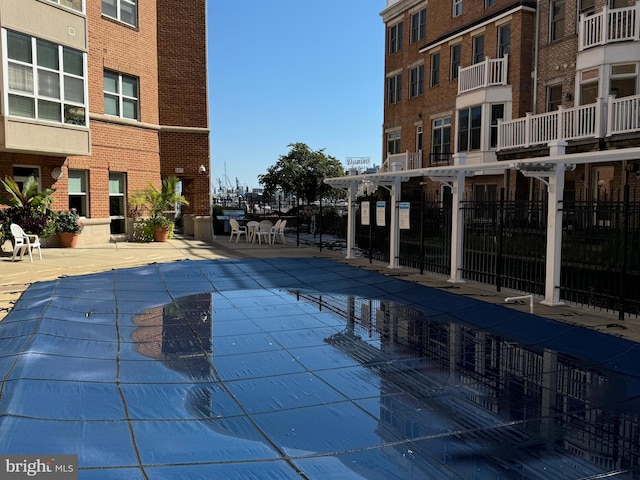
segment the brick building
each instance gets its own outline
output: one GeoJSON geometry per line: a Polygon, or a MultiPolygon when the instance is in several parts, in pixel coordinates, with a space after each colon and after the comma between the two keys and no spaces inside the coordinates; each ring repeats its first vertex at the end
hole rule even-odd
{"type": "MultiPolygon", "coordinates": [[[[386,26],[384,135],[383,142],[383,170],[411,170],[461,165],[470,166],[464,192],[473,198],[494,198],[502,187],[521,197],[544,188],[544,182],[515,170],[488,164],[519,159],[546,158],[559,151],[563,154],[615,150],[640,146],[638,67],[640,63],[638,22],[640,7],[634,0],[556,0],[539,1],[487,0],[480,1],[452,0],[387,0],[386,9],[380,14],[386,26]]],[[[610,162],[603,156],[598,159],[578,160],[566,174],[564,197],[617,191],[626,185],[640,185],[634,173],[638,171],[638,161],[632,158],[610,162]]],[[[425,174],[427,189],[435,190],[442,187],[425,174]]]]}
{"type": "Polygon", "coordinates": [[[131,230],[129,196],[151,184],[159,186],[162,177],[173,174],[181,178],[183,191],[190,204],[183,208],[185,233],[204,239],[211,235],[210,217],[209,142],[206,62],[206,0],[192,0],[188,2],[121,0],[0,0],[0,23],[2,39],[3,102],[0,138],[0,177],[11,176],[19,180],[35,174],[41,188],[55,188],[53,209],[57,211],[74,207],[86,218],[81,243],[108,242],[116,236],[125,237],[131,230]]]}

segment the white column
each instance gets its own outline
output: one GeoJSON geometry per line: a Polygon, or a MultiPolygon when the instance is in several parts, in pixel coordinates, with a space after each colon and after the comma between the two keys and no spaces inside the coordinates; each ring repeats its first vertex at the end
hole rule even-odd
{"type": "Polygon", "coordinates": [[[357,184],[354,182],[350,182],[347,191],[348,200],[347,209],[348,214],[347,221],[347,252],[346,259],[353,259],[353,252],[355,244],[355,236],[356,218],[357,216],[355,210],[358,205],[354,202],[357,198],[357,184]]]}
{"type": "MultiPolygon", "coordinates": [[[[462,277],[463,255],[464,218],[460,208],[463,198],[465,185],[465,176],[463,171],[456,171],[452,184],[452,221],[451,244],[451,270],[448,282],[455,283],[465,283],[462,277]]],[[[466,153],[458,153],[454,155],[454,165],[464,165],[466,161],[466,153]]]]}
{"type": "Polygon", "coordinates": [[[391,187],[390,224],[390,263],[388,268],[399,268],[399,226],[398,203],[400,199],[401,187],[401,181],[397,178],[395,178],[391,187]]]}
{"type": "MultiPolygon", "coordinates": [[[[555,171],[550,173],[548,189],[548,208],[547,231],[546,260],[546,270],[545,293],[544,299],[541,303],[545,305],[554,306],[565,305],[560,300],[560,290],[559,286],[560,282],[562,235],[562,215],[561,204],[563,197],[565,174],[565,164],[559,162],[556,166],[555,171]]],[[[555,146],[551,146],[550,154],[554,155],[555,146]]],[[[564,148],[561,144],[558,149],[563,152],[564,148]]]]}

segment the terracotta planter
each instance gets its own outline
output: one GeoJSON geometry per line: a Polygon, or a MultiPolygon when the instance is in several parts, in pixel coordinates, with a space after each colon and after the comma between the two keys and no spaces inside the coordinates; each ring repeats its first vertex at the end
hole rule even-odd
{"type": "Polygon", "coordinates": [[[165,228],[156,228],[154,231],[154,241],[159,242],[166,242],[168,239],[170,231],[170,230],[169,226],[165,228]]]}
{"type": "Polygon", "coordinates": [[[77,247],[77,245],[79,238],[79,233],[67,232],[59,232],[59,236],[60,242],[62,247],[67,248],[73,248],[77,247]]]}

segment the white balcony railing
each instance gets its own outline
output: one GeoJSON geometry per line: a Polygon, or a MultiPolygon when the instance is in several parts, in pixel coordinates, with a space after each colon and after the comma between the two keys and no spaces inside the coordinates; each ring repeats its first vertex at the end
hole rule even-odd
{"type": "Polygon", "coordinates": [[[640,41],[640,1],[633,6],[615,9],[610,9],[605,6],[601,12],[588,16],[580,15],[579,26],[579,50],[581,51],[588,48],[622,41],[640,41]]]}
{"type": "Polygon", "coordinates": [[[384,172],[403,170],[409,170],[422,168],[422,151],[414,152],[407,151],[403,153],[393,154],[387,154],[387,157],[383,163],[382,170],[384,172]]]}
{"type": "Polygon", "coordinates": [[[506,54],[504,58],[492,59],[488,57],[482,62],[466,67],[459,69],[458,82],[458,93],[462,93],[476,89],[499,85],[507,85],[508,57],[506,54]]]}
{"type": "Polygon", "coordinates": [[[618,98],[610,96],[607,101],[599,100],[595,103],[571,108],[560,108],[555,111],[534,115],[528,113],[526,117],[508,121],[498,121],[498,140],[497,149],[522,148],[546,144],[553,141],[595,138],[640,131],[640,95],[618,98]]]}

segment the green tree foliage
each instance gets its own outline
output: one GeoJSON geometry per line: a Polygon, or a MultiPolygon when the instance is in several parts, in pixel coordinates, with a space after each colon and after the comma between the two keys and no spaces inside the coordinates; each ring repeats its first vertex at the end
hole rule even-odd
{"type": "Polygon", "coordinates": [[[56,217],[51,209],[53,189],[45,189],[38,192],[38,184],[35,176],[30,176],[24,182],[22,187],[10,176],[1,181],[8,198],[0,198],[0,204],[7,205],[11,208],[0,210],[0,227],[4,236],[10,237],[9,227],[12,222],[20,225],[28,233],[45,237],[55,232],[55,222],[51,221],[56,217]]]}
{"type": "Polygon", "coordinates": [[[289,144],[290,150],[286,155],[282,155],[276,164],[268,168],[267,173],[258,176],[259,183],[264,187],[264,194],[268,196],[275,194],[279,189],[287,195],[292,194],[311,203],[320,198],[340,198],[344,192],[327,185],[322,181],[326,178],[345,176],[343,166],[337,159],[324,153],[324,149],[313,151],[304,143],[289,144]]]}

